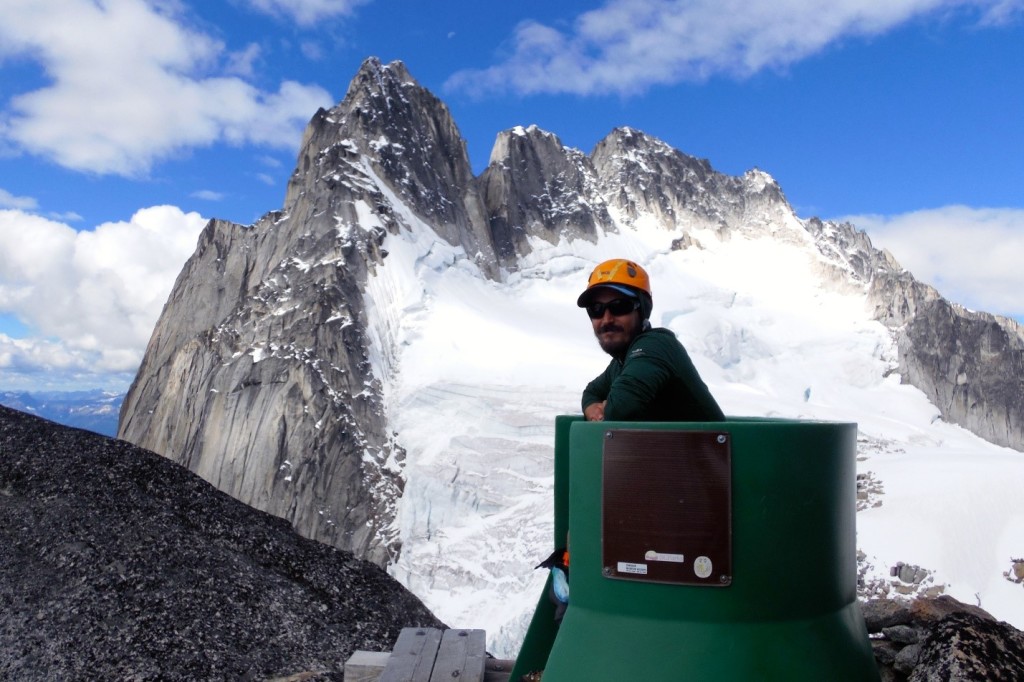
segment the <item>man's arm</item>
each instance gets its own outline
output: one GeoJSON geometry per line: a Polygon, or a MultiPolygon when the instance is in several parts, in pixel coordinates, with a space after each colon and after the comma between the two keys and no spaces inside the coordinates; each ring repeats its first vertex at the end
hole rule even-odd
{"type": "Polygon", "coordinates": [[[590,421],[600,421],[604,420],[605,402],[612,384],[610,376],[611,365],[604,372],[593,380],[585,387],[582,397],[582,408],[585,418],[590,421]]]}
{"type": "Polygon", "coordinates": [[[610,387],[603,412],[603,418],[610,421],[620,421],[639,420],[645,418],[660,389],[672,376],[671,369],[662,358],[651,355],[642,355],[630,359],[624,366],[622,371],[610,387]]]}
{"type": "Polygon", "coordinates": [[[651,420],[657,415],[673,414],[672,419],[683,419],[689,421],[724,421],[724,415],[684,349],[673,337],[651,335],[640,339],[631,349],[621,372],[610,385],[604,408],[604,420],[651,420]],[[666,399],[664,388],[681,381],[681,386],[671,391],[674,407],[666,412],[666,405],[656,406],[654,401],[666,399]]]}

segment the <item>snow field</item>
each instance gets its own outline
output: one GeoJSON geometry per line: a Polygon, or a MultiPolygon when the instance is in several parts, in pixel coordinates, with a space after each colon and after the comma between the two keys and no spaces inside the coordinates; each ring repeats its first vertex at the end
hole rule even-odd
{"type": "Polygon", "coordinates": [[[858,422],[861,438],[857,471],[868,472],[882,485],[881,506],[858,513],[858,545],[873,566],[868,578],[889,579],[888,568],[899,561],[923,566],[956,598],[982,607],[1019,627],[1024,627],[1024,588],[1003,578],[1012,557],[1024,557],[1024,507],[1018,499],[1024,484],[1024,454],[993,445],[943,421],[921,392],[899,382],[895,344],[889,331],[868,317],[864,297],[846,282],[825,281],[820,257],[804,236],[720,239],[707,231],[696,235],[702,247],[670,252],[674,233],[649,225],[601,237],[598,242],[536,243],[534,250],[502,284],[485,280],[459,249],[446,245],[417,220],[412,232],[387,237],[389,255],[367,291],[368,309],[377,344],[375,370],[384,380],[389,422],[407,453],[405,493],[400,503],[401,558],[389,569],[450,626],[486,628],[490,653],[514,657],[546,576],[533,567],[552,551],[551,468],[555,414],[578,413],[580,389],[608,363],[575,301],[593,265],[609,257],[631,257],[649,270],[654,288],[654,323],[674,330],[727,414],[858,422]]]}

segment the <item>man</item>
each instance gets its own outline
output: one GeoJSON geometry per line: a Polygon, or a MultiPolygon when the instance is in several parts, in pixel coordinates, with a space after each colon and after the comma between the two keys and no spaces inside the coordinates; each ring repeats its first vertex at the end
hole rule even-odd
{"type": "Polygon", "coordinates": [[[684,348],[669,329],[652,328],[649,319],[652,307],[651,289],[648,274],[636,263],[621,258],[600,263],[591,273],[586,290],[578,298],[577,305],[587,310],[599,345],[613,358],[604,372],[589,383],[583,392],[582,405],[585,418],[591,421],[723,421],[724,414],[700,377],[684,348]]]}

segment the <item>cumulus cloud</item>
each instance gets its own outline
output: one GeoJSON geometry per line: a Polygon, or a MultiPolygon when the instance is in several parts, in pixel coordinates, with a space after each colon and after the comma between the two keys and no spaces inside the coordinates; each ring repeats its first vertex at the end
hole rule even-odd
{"type": "Polygon", "coordinates": [[[305,26],[309,26],[319,21],[339,16],[349,15],[359,5],[367,4],[370,0],[245,0],[248,5],[258,10],[272,15],[289,17],[299,24],[305,26]]]}
{"type": "Polygon", "coordinates": [[[610,0],[601,7],[577,17],[566,32],[531,20],[518,25],[510,42],[510,55],[501,63],[486,69],[465,70],[452,75],[445,87],[479,96],[493,91],[512,91],[520,94],[555,93],[628,95],[645,91],[652,85],[704,80],[716,74],[742,78],[767,68],[782,68],[815,53],[842,38],[876,36],[918,17],[952,11],[972,11],[980,24],[995,24],[1021,14],[1022,0],[757,0],[610,0]]]}
{"type": "Polygon", "coordinates": [[[222,42],[188,26],[185,17],[172,12],[178,3],[148,3],[143,0],[100,2],[92,0],[6,0],[0,30],[0,57],[19,57],[39,62],[50,84],[13,96],[0,124],[4,145],[44,157],[73,170],[130,176],[144,175],[155,162],[194,148],[225,141],[290,148],[295,145],[311,111],[331,103],[330,95],[320,87],[284,80],[275,91],[262,91],[236,74],[249,70],[260,52],[251,45],[238,53],[229,53],[222,42]]]}
{"type": "Polygon", "coordinates": [[[148,340],[177,275],[195,249],[197,238],[207,220],[196,213],[185,213],[173,206],[159,206],[139,210],[126,222],[107,222],[89,231],[76,231],[67,225],[18,210],[0,210],[0,314],[17,316],[34,334],[29,338],[14,339],[0,334],[0,367],[5,375],[55,372],[64,377],[74,373],[133,375],[139,364],[148,340]]]}
{"type": "Polygon", "coordinates": [[[867,215],[842,217],[868,233],[875,246],[889,250],[901,264],[918,279],[934,286],[947,298],[972,309],[1024,319],[1024,267],[1024,209],[971,208],[964,206],[950,206],[890,216],[867,215]]]}

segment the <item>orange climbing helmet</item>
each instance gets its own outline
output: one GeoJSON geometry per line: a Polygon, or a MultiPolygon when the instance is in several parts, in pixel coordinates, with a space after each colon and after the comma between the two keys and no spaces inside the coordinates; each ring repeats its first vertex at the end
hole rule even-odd
{"type": "Polygon", "coordinates": [[[612,288],[631,296],[638,296],[648,304],[648,308],[652,297],[649,276],[643,268],[634,262],[626,259],[612,259],[603,262],[596,266],[589,276],[588,285],[585,291],[578,297],[577,306],[586,308],[595,289],[602,287],[612,288]]]}

